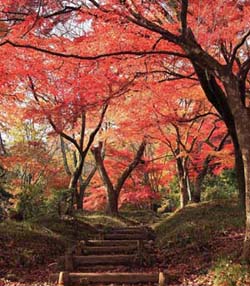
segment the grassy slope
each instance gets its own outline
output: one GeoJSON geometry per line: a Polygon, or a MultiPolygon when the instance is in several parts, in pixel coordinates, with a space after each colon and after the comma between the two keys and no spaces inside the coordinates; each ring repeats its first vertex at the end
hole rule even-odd
{"type": "MultiPolygon", "coordinates": [[[[220,275],[225,276],[224,272],[228,273],[228,262],[233,267],[238,264],[243,242],[244,216],[241,210],[235,202],[225,201],[218,201],[216,202],[206,202],[199,205],[195,204],[191,205],[184,209],[178,211],[153,226],[157,233],[161,254],[164,258],[165,263],[164,267],[170,275],[176,280],[181,281],[190,280],[188,285],[223,285],[220,275]]],[[[227,286],[236,285],[231,281],[227,286]]]]}
{"type": "Polygon", "coordinates": [[[7,221],[0,224],[0,277],[9,278],[13,280],[24,281],[46,281],[48,277],[46,275],[49,264],[55,261],[56,257],[64,254],[66,249],[78,241],[88,237],[95,236],[96,232],[95,225],[106,227],[110,225],[115,225],[119,226],[124,223],[117,219],[107,218],[100,216],[91,216],[85,219],[79,216],[77,220],[72,221],[68,220],[63,220],[53,217],[44,217],[31,221],[21,222],[7,221]]]}
{"type": "MultiPolygon", "coordinates": [[[[234,282],[225,284],[221,277],[225,277],[225,273],[229,273],[230,278],[238,281],[239,275],[248,270],[238,263],[243,239],[244,219],[241,211],[235,202],[223,201],[203,203],[199,205],[191,205],[186,208],[175,213],[157,223],[158,217],[148,212],[141,211],[135,212],[123,212],[123,219],[116,219],[98,214],[87,215],[83,216],[79,214],[77,221],[64,221],[54,218],[42,218],[24,223],[8,222],[0,224],[0,277],[5,277],[14,273],[14,278],[24,282],[46,280],[47,265],[54,261],[56,257],[63,254],[66,248],[76,241],[95,234],[95,227],[109,228],[111,226],[124,226],[127,222],[152,224],[158,236],[157,240],[160,250],[158,254],[164,262],[162,266],[172,278],[174,285],[202,285],[231,286],[236,285],[234,282]],[[184,279],[189,280],[183,284],[184,279]]],[[[236,284],[240,286],[247,285],[243,280],[243,284],[236,284]]]]}

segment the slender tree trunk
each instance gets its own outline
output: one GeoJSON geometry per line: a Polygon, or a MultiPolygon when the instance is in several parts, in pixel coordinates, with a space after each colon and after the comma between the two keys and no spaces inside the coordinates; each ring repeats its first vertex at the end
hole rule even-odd
{"type": "Polygon", "coordinates": [[[83,201],[86,189],[90,183],[90,182],[95,174],[97,169],[95,165],[92,170],[91,170],[89,174],[84,181],[81,175],[79,178],[80,187],[79,185],[79,191],[76,192],[76,204],[77,210],[82,210],[83,208],[83,201]]]}
{"type": "Polygon", "coordinates": [[[83,201],[86,188],[87,187],[83,188],[80,187],[80,192],[76,192],[76,206],[77,210],[82,210],[83,208],[83,201]]]}
{"type": "Polygon", "coordinates": [[[208,155],[203,163],[203,166],[201,171],[199,173],[195,181],[194,185],[194,189],[192,197],[192,201],[196,203],[199,203],[201,200],[202,186],[205,176],[207,175],[209,164],[211,157],[209,156],[208,155]]]}
{"type": "Polygon", "coordinates": [[[186,172],[185,168],[183,164],[183,158],[179,157],[175,160],[177,160],[177,167],[179,179],[180,195],[180,208],[182,208],[186,206],[188,204],[189,200],[189,196],[187,179],[186,172]]]}
{"type": "Polygon", "coordinates": [[[74,203],[77,202],[77,197],[78,193],[77,192],[77,188],[78,182],[82,172],[83,166],[83,160],[80,160],[76,168],[71,177],[71,179],[68,188],[71,193],[71,198],[69,206],[67,212],[67,214],[72,214],[74,207],[74,203]]]}
{"type": "Polygon", "coordinates": [[[202,180],[198,179],[196,179],[194,186],[194,190],[192,198],[192,201],[195,203],[200,203],[201,201],[202,185],[202,180]]]}

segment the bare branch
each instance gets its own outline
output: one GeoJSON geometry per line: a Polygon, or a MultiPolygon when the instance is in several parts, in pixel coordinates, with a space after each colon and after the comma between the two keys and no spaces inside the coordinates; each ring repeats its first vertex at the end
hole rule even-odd
{"type": "Polygon", "coordinates": [[[63,14],[71,13],[71,12],[80,10],[83,7],[81,6],[76,7],[70,6],[65,6],[64,9],[60,10],[50,14],[43,16],[43,18],[49,18],[57,16],[63,14]]]}
{"type": "Polygon", "coordinates": [[[207,112],[207,113],[197,115],[191,118],[187,119],[183,118],[184,119],[177,119],[177,122],[182,123],[186,123],[190,122],[195,121],[198,119],[211,115],[217,117],[221,119],[220,115],[216,113],[211,112],[207,112]]]}
{"type": "Polygon", "coordinates": [[[187,32],[187,16],[188,4],[188,0],[182,0],[181,11],[181,16],[180,14],[181,22],[182,35],[185,37],[187,32]]]}
{"type": "Polygon", "coordinates": [[[33,50],[39,52],[48,54],[54,56],[65,58],[70,58],[82,60],[96,60],[104,58],[120,56],[126,55],[131,56],[136,56],[157,55],[166,55],[175,56],[183,58],[187,58],[186,54],[182,54],[177,52],[161,50],[157,51],[153,50],[145,51],[128,51],[130,50],[125,51],[106,53],[101,54],[93,56],[85,56],[74,54],[70,54],[59,52],[44,48],[27,44],[25,44],[15,43],[9,40],[8,40],[1,43],[0,46],[3,46],[8,44],[12,46],[17,48],[21,48],[33,50]]]}
{"type": "Polygon", "coordinates": [[[238,51],[245,42],[250,35],[250,29],[242,38],[238,44],[237,44],[233,50],[229,65],[230,67],[231,68],[232,68],[234,60],[235,60],[236,55],[238,51]]]}
{"type": "Polygon", "coordinates": [[[62,136],[60,136],[60,143],[61,151],[63,159],[64,168],[67,175],[69,176],[73,175],[72,174],[69,167],[67,157],[66,155],[65,144],[62,136]]]}
{"type": "Polygon", "coordinates": [[[141,158],[142,158],[146,145],[147,144],[145,138],[140,145],[138,150],[133,160],[129,165],[123,172],[119,178],[118,179],[115,189],[118,192],[116,193],[120,193],[121,190],[124,183],[131,173],[137,166],[139,163],[143,162],[141,158]]]}
{"type": "Polygon", "coordinates": [[[81,124],[80,139],[79,145],[82,151],[83,148],[84,142],[85,133],[86,123],[86,115],[85,110],[83,113],[82,111],[81,118],[81,124]]]}
{"type": "Polygon", "coordinates": [[[92,132],[89,137],[89,139],[87,145],[82,153],[81,152],[82,156],[83,160],[84,160],[94,140],[96,135],[100,129],[103,122],[104,117],[106,112],[108,108],[108,102],[106,102],[103,107],[103,110],[102,110],[100,118],[97,126],[96,127],[92,132]]]}
{"type": "Polygon", "coordinates": [[[220,45],[221,50],[223,57],[225,60],[228,65],[230,62],[229,57],[230,57],[226,47],[224,43],[222,42],[220,45]]]}

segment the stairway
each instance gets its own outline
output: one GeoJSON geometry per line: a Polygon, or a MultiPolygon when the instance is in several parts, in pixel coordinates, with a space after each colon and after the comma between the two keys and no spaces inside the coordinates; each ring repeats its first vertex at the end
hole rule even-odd
{"type": "Polygon", "coordinates": [[[81,241],[67,252],[66,255],[59,258],[58,267],[61,273],[52,275],[52,280],[57,280],[58,286],[78,286],[101,285],[155,285],[164,286],[164,276],[162,272],[156,271],[152,271],[152,267],[157,263],[154,258],[154,232],[149,228],[141,226],[134,227],[113,228],[108,231],[99,233],[98,237],[94,240],[81,241]]]}

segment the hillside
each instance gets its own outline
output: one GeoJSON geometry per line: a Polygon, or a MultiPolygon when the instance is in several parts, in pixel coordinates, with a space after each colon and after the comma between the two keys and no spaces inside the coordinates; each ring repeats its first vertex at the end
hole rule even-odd
{"type": "Polygon", "coordinates": [[[116,219],[99,214],[84,216],[78,214],[76,220],[60,220],[56,218],[42,218],[26,222],[19,222],[7,221],[0,224],[0,276],[5,285],[22,285],[36,281],[36,285],[46,285],[49,270],[49,265],[71,245],[77,241],[88,236],[95,236],[96,229],[125,226],[126,222],[141,223],[139,222],[150,223],[157,235],[156,242],[159,250],[157,254],[162,262],[161,267],[167,275],[168,285],[183,286],[191,285],[200,286],[214,285],[219,286],[247,285],[249,269],[241,263],[240,258],[243,239],[244,222],[241,210],[234,201],[215,201],[198,204],[193,204],[168,216],[159,217],[149,212],[147,216],[144,209],[142,212],[125,212],[126,218],[116,219]]]}
{"type": "Polygon", "coordinates": [[[244,222],[242,212],[235,202],[227,201],[218,201],[214,202],[205,202],[198,205],[194,203],[182,210],[177,211],[154,226],[157,236],[158,243],[162,251],[159,255],[164,256],[164,263],[163,267],[170,277],[173,285],[213,285],[217,286],[228,285],[232,286],[242,279],[242,283],[236,285],[246,285],[244,280],[245,266],[240,264],[240,256],[243,243],[243,238],[244,222]]]}

